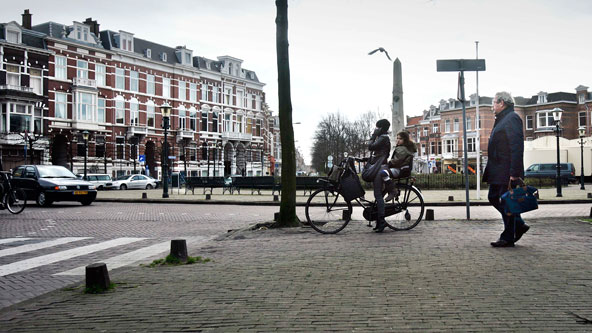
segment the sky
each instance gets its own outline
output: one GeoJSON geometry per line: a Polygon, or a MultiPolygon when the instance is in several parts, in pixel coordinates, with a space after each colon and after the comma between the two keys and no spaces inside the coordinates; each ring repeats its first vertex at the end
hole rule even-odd
{"type": "MultiPolygon", "coordinates": [[[[486,72],[479,72],[479,91],[481,96],[492,96],[499,91],[508,91],[515,96],[531,97],[541,91],[574,93],[578,85],[592,87],[592,47],[589,24],[592,20],[592,1],[566,0],[288,0],[291,85],[293,117],[296,145],[309,161],[316,126],[326,114],[340,112],[352,121],[367,111],[378,111],[390,119],[392,95],[392,65],[383,53],[367,54],[380,46],[385,48],[393,60],[398,57],[402,63],[404,111],[406,116],[415,116],[444,99],[455,98],[457,94],[457,73],[436,72],[436,59],[475,59],[477,40],[479,58],[486,60],[486,72]]],[[[137,37],[172,47],[186,45],[195,55],[215,59],[223,55],[229,55],[243,60],[243,68],[255,71],[260,81],[267,83],[264,88],[268,105],[277,114],[278,107],[277,86],[275,0],[149,0],[55,1],[22,0],[18,1],[3,1],[0,22],[20,21],[24,9],[29,9],[33,15],[33,25],[51,21],[68,25],[91,17],[99,22],[101,29],[122,30],[133,33],[137,37]]],[[[476,73],[466,72],[466,96],[476,92],[476,73]]]]}

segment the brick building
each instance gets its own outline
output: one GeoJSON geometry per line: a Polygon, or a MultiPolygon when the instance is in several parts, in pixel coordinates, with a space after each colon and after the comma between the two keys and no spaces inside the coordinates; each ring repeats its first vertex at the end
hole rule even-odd
{"type": "MultiPolygon", "coordinates": [[[[242,67],[243,60],[230,56],[221,56],[214,60],[194,55],[192,50],[185,46],[170,47],[136,37],[134,32],[100,30],[98,22],[89,18],[82,22],[75,21],[70,25],[48,22],[33,26],[31,16],[27,11],[22,26],[13,22],[4,25],[4,34],[10,29],[18,31],[24,36],[32,35],[41,40],[36,52],[45,56],[42,69],[43,93],[36,98],[44,103],[44,113],[39,120],[44,124],[35,132],[46,144],[35,147],[39,152],[39,162],[64,165],[79,173],[83,172],[83,160],[86,149],[82,134],[85,130],[91,133],[88,143],[89,172],[106,172],[114,176],[145,171],[159,178],[164,135],[160,106],[166,103],[172,106],[168,141],[170,165],[174,171],[189,175],[260,175],[268,172],[272,153],[273,119],[265,102],[264,83],[260,82],[255,72],[242,67]]],[[[8,49],[33,48],[19,40],[5,38],[1,42],[5,55],[8,49]]],[[[2,130],[4,137],[18,134],[14,126],[2,130]]],[[[6,85],[1,76],[13,67],[3,64],[0,76],[0,87],[6,85]]],[[[21,65],[21,73],[31,72],[31,68],[21,65]]],[[[0,94],[8,89],[0,88],[0,94]]]]}

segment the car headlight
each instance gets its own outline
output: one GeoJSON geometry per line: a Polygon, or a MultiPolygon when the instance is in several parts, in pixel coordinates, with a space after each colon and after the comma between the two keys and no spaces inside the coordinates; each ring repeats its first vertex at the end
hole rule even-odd
{"type": "Polygon", "coordinates": [[[95,189],[95,185],[89,185],[88,188],[90,190],[94,190],[95,189]]]}
{"type": "Polygon", "coordinates": [[[54,189],[57,190],[66,190],[67,188],[68,187],[63,185],[61,186],[55,186],[54,189]]]}

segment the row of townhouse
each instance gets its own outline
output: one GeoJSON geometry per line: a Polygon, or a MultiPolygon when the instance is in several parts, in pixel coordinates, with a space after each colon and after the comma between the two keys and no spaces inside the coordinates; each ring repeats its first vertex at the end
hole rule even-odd
{"type": "MultiPolygon", "coordinates": [[[[464,155],[462,123],[463,125],[462,105],[457,99],[440,100],[439,106],[430,106],[429,110],[424,110],[423,115],[414,117],[407,117],[406,129],[417,144],[418,151],[415,165],[416,171],[426,173],[439,173],[462,172],[464,155]]],[[[524,128],[525,140],[530,141],[544,136],[555,135],[555,124],[552,113],[555,108],[559,108],[563,110],[560,136],[566,139],[575,139],[579,137],[579,129],[584,127],[587,138],[592,132],[592,93],[588,91],[588,87],[581,85],[575,88],[575,93],[557,92],[553,93],[541,92],[529,98],[515,97],[515,110],[522,119],[524,128]]],[[[487,163],[487,153],[489,137],[495,121],[495,117],[492,107],[492,97],[478,96],[474,93],[466,103],[467,153],[468,164],[470,173],[476,173],[477,159],[477,146],[481,149],[481,172],[487,163]],[[477,106],[479,110],[479,120],[476,121],[477,106]]]]}
{"type": "Polygon", "coordinates": [[[90,18],[67,25],[50,22],[32,26],[32,15],[25,9],[21,24],[14,22],[0,24],[0,158],[2,169],[6,170],[25,162],[62,165],[82,174],[84,155],[88,154],[88,172],[104,172],[114,175],[144,172],[159,178],[163,158],[168,158],[173,170],[191,176],[265,175],[273,172],[275,119],[265,102],[264,83],[260,82],[255,72],[242,68],[242,60],[231,56],[221,56],[214,60],[194,55],[192,50],[183,45],[173,48],[135,37],[134,32],[99,30],[99,24],[90,18]],[[160,106],[166,103],[172,106],[168,143],[168,156],[162,156],[164,136],[160,106]],[[83,139],[84,131],[90,132],[88,142],[83,139]]]}

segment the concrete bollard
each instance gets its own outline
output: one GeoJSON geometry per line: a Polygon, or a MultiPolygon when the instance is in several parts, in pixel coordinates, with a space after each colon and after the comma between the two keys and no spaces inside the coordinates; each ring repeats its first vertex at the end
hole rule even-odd
{"type": "Polygon", "coordinates": [[[449,196],[448,199],[448,201],[454,201],[454,197],[453,196],[449,196]]]}
{"type": "Polygon", "coordinates": [[[279,201],[279,196],[277,195],[273,195],[273,201],[275,202],[279,201]]]}
{"type": "Polygon", "coordinates": [[[590,214],[590,218],[592,218],[592,209],[591,207],[590,214]]]}
{"type": "Polygon", "coordinates": [[[109,289],[110,285],[110,280],[106,264],[104,263],[94,263],[85,267],[86,281],[86,289],[93,289],[99,291],[103,291],[109,289]]]}
{"type": "Polygon", "coordinates": [[[211,200],[211,194],[206,194],[205,196],[205,200],[211,200]]]}
{"type": "Polygon", "coordinates": [[[182,261],[186,261],[188,257],[187,251],[186,240],[182,239],[184,240],[172,240],[171,243],[170,255],[182,261]]]}
{"type": "Polygon", "coordinates": [[[434,210],[432,209],[426,209],[425,221],[426,220],[428,220],[433,221],[434,219],[434,210]]]}
{"type": "Polygon", "coordinates": [[[278,222],[280,217],[280,213],[279,212],[275,212],[274,214],[274,218],[273,220],[274,222],[278,222]]]}
{"type": "Polygon", "coordinates": [[[587,193],[587,198],[592,198],[592,193],[587,193]]]}
{"type": "Polygon", "coordinates": [[[142,194],[142,199],[147,199],[147,194],[148,193],[144,192],[142,194]]]}

